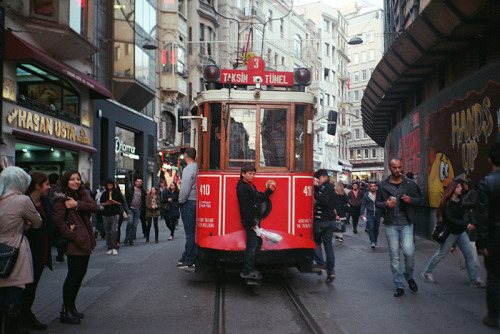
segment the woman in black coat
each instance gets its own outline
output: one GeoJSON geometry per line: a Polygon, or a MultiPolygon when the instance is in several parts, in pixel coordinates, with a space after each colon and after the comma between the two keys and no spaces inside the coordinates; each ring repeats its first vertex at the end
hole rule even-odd
{"type": "Polygon", "coordinates": [[[34,279],[33,283],[27,284],[22,296],[22,323],[23,327],[29,330],[42,330],[47,329],[47,325],[40,322],[33,313],[31,309],[35,298],[37,286],[40,280],[45,265],[52,270],[51,246],[53,242],[55,225],[49,200],[47,196],[50,189],[50,187],[47,175],[41,172],[34,172],[30,174],[31,178],[31,182],[27,189],[26,193],[31,199],[35,207],[42,219],[41,227],[37,229],[30,229],[24,233],[29,242],[32,256],[34,279]]]}
{"type": "Polygon", "coordinates": [[[169,186],[168,190],[162,193],[164,194],[161,199],[161,203],[169,203],[170,209],[164,212],[164,217],[166,225],[170,231],[170,235],[168,240],[172,240],[174,238],[174,234],[179,216],[179,205],[178,200],[179,194],[179,190],[176,183],[172,182],[169,186]]]}

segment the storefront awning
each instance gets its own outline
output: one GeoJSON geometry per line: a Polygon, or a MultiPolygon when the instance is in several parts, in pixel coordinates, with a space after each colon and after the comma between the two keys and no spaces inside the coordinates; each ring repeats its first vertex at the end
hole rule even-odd
{"type": "Polygon", "coordinates": [[[53,146],[57,146],[79,151],[84,151],[94,153],[98,150],[93,147],[87,146],[79,144],[66,142],[64,141],[54,139],[46,136],[35,134],[21,130],[13,129],[12,132],[13,135],[18,136],[41,143],[49,144],[53,146]]]}
{"type": "Polygon", "coordinates": [[[353,167],[353,166],[350,162],[340,159],[339,160],[339,165],[346,167],[353,167]]]}
{"type": "Polygon", "coordinates": [[[90,97],[94,99],[109,98],[113,98],[112,93],[98,82],[87,75],[79,71],[72,68],[65,64],[54,59],[40,50],[15,36],[12,32],[6,31],[5,34],[5,54],[3,58],[13,60],[33,60],[47,67],[52,70],[61,74],[66,78],[67,78],[90,89],[90,97]]]}

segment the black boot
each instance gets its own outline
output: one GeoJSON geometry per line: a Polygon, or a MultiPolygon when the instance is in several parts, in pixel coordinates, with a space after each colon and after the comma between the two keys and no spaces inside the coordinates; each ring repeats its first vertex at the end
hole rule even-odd
{"type": "Polygon", "coordinates": [[[29,330],[23,327],[21,323],[20,312],[20,305],[8,305],[4,307],[3,312],[4,316],[3,317],[3,334],[30,334],[29,330]]]}
{"type": "Polygon", "coordinates": [[[62,323],[73,324],[79,324],[81,323],[80,319],[77,315],[72,312],[72,309],[67,307],[63,305],[60,314],[60,322],[62,323]]]}
{"type": "Polygon", "coordinates": [[[84,313],[78,312],[75,306],[73,306],[71,310],[73,314],[75,314],[79,319],[83,319],[85,317],[84,313]]]}

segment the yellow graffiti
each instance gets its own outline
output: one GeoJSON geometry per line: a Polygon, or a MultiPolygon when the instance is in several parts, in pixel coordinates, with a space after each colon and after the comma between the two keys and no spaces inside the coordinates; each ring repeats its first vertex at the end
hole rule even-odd
{"type": "Polygon", "coordinates": [[[429,172],[427,181],[428,183],[428,191],[429,205],[432,207],[438,207],[440,203],[442,197],[444,193],[444,189],[448,184],[455,176],[454,169],[450,158],[444,153],[440,152],[441,153],[437,153],[434,161],[429,172]]]}
{"type": "Polygon", "coordinates": [[[452,147],[460,147],[461,142],[474,140],[478,141],[481,134],[484,134],[485,139],[490,136],[493,130],[493,118],[490,111],[491,103],[489,97],[484,97],[482,105],[477,103],[466,109],[451,115],[452,145],[452,147]]]}

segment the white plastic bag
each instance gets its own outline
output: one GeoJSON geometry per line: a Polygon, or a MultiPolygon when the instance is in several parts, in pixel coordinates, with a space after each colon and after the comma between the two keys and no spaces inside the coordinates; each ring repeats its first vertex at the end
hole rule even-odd
{"type": "Polygon", "coordinates": [[[264,230],[263,228],[257,227],[255,230],[256,234],[272,246],[273,246],[278,243],[283,239],[279,234],[272,232],[264,230]]]}

